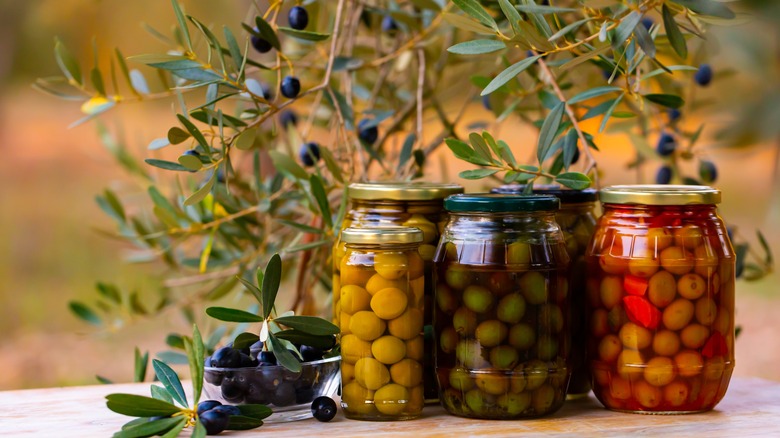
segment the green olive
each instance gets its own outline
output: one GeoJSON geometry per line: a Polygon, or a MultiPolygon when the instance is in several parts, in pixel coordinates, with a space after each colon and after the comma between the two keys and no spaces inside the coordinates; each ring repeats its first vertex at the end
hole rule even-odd
{"type": "Polygon", "coordinates": [[[621,301],[623,296],[623,282],[620,276],[606,276],[601,280],[600,291],[600,296],[603,306],[608,310],[612,309],[618,305],[621,301]]]}
{"type": "Polygon", "coordinates": [[[499,271],[491,274],[488,280],[488,286],[493,293],[497,296],[502,297],[509,293],[513,290],[514,286],[512,275],[508,272],[503,271],[499,271]]]}
{"type": "Polygon", "coordinates": [[[675,364],[669,357],[657,356],[648,361],[644,370],[644,377],[647,382],[654,386],[664,386],[673,381],[676,376],[675,364]]]}
{"type": "Polygon", "coordinates": [[[599,358],[605,362],[613,362],[616,360],[622,349],[622,344],[619,338],[615,335],[609,334],[601,339],[598,346],[599,358]]]}
{"type": "Polygon", "coordinates": [[[491,349],[490,354],[490,361],[494,368],[499,369],[513,369],[517,364],[519,360],[519,355],[516,349],[507,345],[500,345],[491,349]]]}
{"type": "Polygon", "coordinates": [[[445,280],[447,285],[454,289],[461,290],[467,287],[469,283],[470,277],[469,271],[464,266],[456,264],[451,264],[447,269],[445,273],[445,280]]]}
{"type": "Polygon", "coordinates": [[[532,391],[542,386],[547,380],[549,373],[549,367],[545,362],[538,360],[531,360],[524,367],[526,386],[525,391],[532,391]]]}
{"type": "Polygon", "coordinates": [[[470,390],[466,393],[464,397],[465,403],[472,412],[476,414],[483,414],[486,410],[486,402],[483,396],[483,393],[478,389],[475,388],[470,390]]]}
{"type": "Polygon", "coordinates": [[[624,347],[635,350],[641,350],[651,345],[653,338],[652,333],[647,329],[636,324],[629,322],[622,326],[619,332],[619,336],[624,347]]]}
{"type": "Polygon", "coordinates": [[[672,245],[674,238],[673,233],[668,228],[660,227],[648,229],[647,235],[647,239],[649,243],[649,249],[659,252],[672,245]]]}
{"type": "Polygon", "coordinates": [[[695,314],[698,322],[706,326],[710,326],[715,320],[717,316],[718,310],[717,306],[713,299],[706,296],[697,300],[695,304],[695,314]]]}
{"type": "Polygon", "coordinates": [[[702,296],[707,291],[707,285],[705,280],[700,276],[694,273],[689,273],[680,277],[677,283],[677,291],[681,297],[691,300],[695,300],[702,296]]]}
{"type": "Polygon", "coordinates": [[[520,287],[521,292],[528,304],[536,305],[545,303],[548,298],[548,291],[546,279],[541,273],[534,271],[530,271],[520,277],[518,286],[520,287]]]}
{"type": "Polygon", "coordinates": [[[670,330],[680,330],[689,324],[694,314],[694,305],[691,301],[681,298],[676,300],[664,309],[662,316],[662,319],[665,327],[670,330]]]}
{"type": "Polygon", "coordinates": [[[652,304],[659,308],[663,308],[669,305],[674,299],[676,295],[676,282],[674,276],[668,272],[663,270],[658,272],[650,278],[648,288],[648,297],[652,304]]]}
{"type": "Polygon", "coordinates": [[[654,257],[654,252],[650,249],[641,249],[639,250],[635,250],[628,264],[629,270],[632,275],[644,278],[649,278],[658,271],[660,263],[658,259],[654,257]]]}
{"type": "Polygon", "coordinates": [[[513,242],[508,245],[507,252],[507,262],[510,264],[521,264],[525,265],[530,264],[531,260],[531,247],[528,243],[524,242],[513,242]]]}
{"type": "Polygon", "coordinates": [[[651,409],[658,407],[663,399],[662,393],[660,389],[644,381],[641,380],[634,383],[633,392],[634,397],[639,403],[641,405],[646,408],[651,409]]]}
{"type": "Polygon", "coordinates": [[[679,246],[672,246],[663,250],[660,254],[660,263],[663,268],[673,274],[678,275],[682,275],[691,271],[695,264],[692,254],[688,252],[683,248],[679,246]]]}
{"type": "Polygon", "coordinates": [[[487,347],[493,347],[502,343],[507,336],[507,328],[505,324],[497,320],[488,320],[482,322],[476,327],[475,336],[482,346],[487,347]]]}
{"type": "Polygon", "coordinates": [[[453,353],[458,344],[459,337],[454,327],[450,326],[442,330],[439,340],[439,348],[445,353],[453,353]]]}
{"type": "Polygon", "coordinates": [[[454,368],[450,370],[448,382],[451,387],[464,392],[468,391],[474,387],[474,381],[468,371],[462,368],[454,368]]]}
{"type": "Polygon", "coordinates": [[[549,336],[541,335],[536,343],[537,357],[542,360],[550,360],[554,358],[558,353],[559,348],[559,344],[557,338],[549,336]]]}
{"type": "Polygon", "coordinates": [[[461,391],[451,388],[447,388],[442,394],[441,399],[444,406],[449,412],[462,415],[467,414],[470,412],[464,401],[464,395],[461,391]]]}
{"type": "Polygon", "coordinates": [[[460,307],[455,312],[452,318],[453,325],[456,331],[462,336],[469,336],[473,334],[477,326],[477,315],[466,307],[460,307]]]}
{"type": "Polygon", "coordinates": [[[463,291],[463,304],[469,309],[477,313],[483,313],[490,309],[493,303],[493,296],[487,288],[475,285],[470,285],[463,291]]]}
{"type": "Polygon", "coordinates": [[[503,375],[491,373],[478,373],[475,380],[477,387],[487,394],[494,395],[499,395],[507,393],[509,389],[509,381],[507,377],[503,375]]]}
{"type": "Polygon", "coordinates": [[[526,309],[526,302],[522,295],[515,293],[504,296],[497,305],[496,312],[497,318],[505,323],[514,324],[518,323],[524,316],[526,309]]]}
{"type": "Polygon", "coordinates": [[[451,315],[456,311],[459,305],[459,301],[457,295],[446,285],[441,283],[436,286],[435,296],[439,309],[446,314],[451,315]]]}
{"type": "Polygon", "coordinates": [[[688,224],[680,228],[675,229],[674,234],[675,246],[683,247],[691,251],[702,243],[703,236],[702,231],[698,226],[692,224],[688,224]]]}
{"type": "Polygon", "coordinates": [[[545,326],[553,333],[558,333],[562,331],[564,326],[564,319],[562,310],[557,304],[545,304],[540,307],[538,316],[540,324],[545,326]]]}
{"type": "Polygon", "coordinates": [[[535,330],[529,325],[524,323],[520,323],[512,326],[509,330],[508,337],[508,344],[519,350],[526,350],[532,347],[536,340],[535,330]]]}
{"type": "Polygon", "coordinates": [[[498,397],[497,402],[498,406],[505,410],[508,414],[513,416],[521,414],[524,411],[531,405],[531,394],[527,392],[522,393],[512,393],[504,394],[498,397]]]}
{"type": "Polygon", "coordinates": [[[552,386],[546,384],[541,386],[532,393],[532,405],[535,413],[541,415],[549,412],[554,404],[556,391],[552,386]]]}
{"type": "Polygon", "coordinates": [[[456,347],[456,357],[457,363],[468,369],[481,369],[488,368],[490,364],[482,356],[482,350],[478,341],[474,340],[461,340],[456,347]]]}
{"type": "Polygon", "coordinates": [[[686,326],[680,333],[680,339],[686,348],[695,349],[701,348],[709,337],[710,335],[710,329],[700,324],[693,323],[686,326]]]}
{"type": "Polygon", "coordinates": [[[407,221],[403,222],[402,226],[417,228],[423,232],[423,243],[428,244],[435,241],[438,236],[438,230],[435,224],[431,222],[422,215],[420,214],[413,214],[407,221]]]}
{"type": "MultiPolygon", "coordinates": [[[[377,273],[388,280],[395,280],[400,278],[408,273],[410,268],[409,259],[406,254],[400,253],[377,253],[374,257],[374,268],[377,273]]],[[[419,256],[415,254],[415,258],[419,260],[419,256]]]]}
{"type": "MultiPolygon", "coordinates": [[[[661,330],[656,333],[653,338],[653,349],[656,354],[664,356],[673,356],[679,351],[680,345],[680,338],[676,332],[668,330],[661,330]]],[[[685,333],[685,329],[682,332],[683,335],[685,333]]]]}

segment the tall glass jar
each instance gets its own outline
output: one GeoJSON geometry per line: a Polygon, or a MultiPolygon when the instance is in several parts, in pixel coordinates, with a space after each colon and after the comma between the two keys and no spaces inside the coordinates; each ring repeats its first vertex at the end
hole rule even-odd
{"type": "Polygon", "coordinates": [[[521,196],[482,194],[450,196],[445,202],[450,218],[437,248],[434,281],[436,300],[434,320],[437,343],[435,353],[441,403],[451,414],[473,418],[500,419],[531,418],[551,413],[562,407],[569,378],[568,353],[569,349],[568,292],[567,270],[569,261],[562,232],[554,218],[560,202],[554,196],[521,196]]]}
{"type": "MultiPolygon", "coordinates": [[[[585,258],[589,242],[593,235],[597,218],[596,210],[598,197],[595,189],[577,190],[567,189],[558,185],[534,185],[533,194],[544,194],[556,196],[561,202],[560,210],[556,214],[556,220],[561,227],[564,235],[567,250],[571,260],[569,271],[569,277],[571,308],[570,321],[571,343],[571,378],[567,392],[567,399],[575,399],[585,397],[591,390],[591,377],[587,355],[587,347],[588,333],[586,303],[586,263],[585,258]]],[[[526,186],[518,184],[511,184],[492,189],[492,193],[513,194],[522,194],[526,186]]]]}
{"type": "Polygon", "coordinates": [[[348,228],[342,231],[342,240],[345,244],[345,253],[340,266],[340,303],[342,375],[341,404],[347,418],[365,420],[404,420],[419,417],[424,406],[422,361],[425,354],[422,331],[423,325],[424,262],[417,251],[425,233],[416,228],[400,227],[378,227],[374,228],[348,228]]]}
{"type": "Polygon", "coordinates": [[[734,325],[735,257],[725,226],[715,210],[722,196],[718,190],[703,186],[640,185],[607,187],[600,194],[604,210],[588,252],[588,298],[591,331],[589,345],[594,393],[608,409],[640,413],[667,414],[700,412],[712,409],[724,397],[734,366],[734,325]]]}
{"type": "MultiPolygon", "coordinates": [[[[432,327],[433,291],[432,287],[433,257],[439,237],[448,217],[443,206],[443,201],[447,196],[463,192],[463,187],[456,184],[450,184],[423,182],[369,182],[369,183],[352,183],[347,190],[351,205],[342,224],[342,230],[348,227],[403,226],[415,227],[423,231],[424,236],[418,251],[424,262],[425,268],[425,351],[433,351],[432,327]]],[[[339,262],[344,255],[345,249],[342,239],[336,241],[333,251],[333,301],[334,321],[338,326],[339,285],[339,262]]],[[[431,355],[426,355],[424,362],[425,399],[428,403],[437,401],[438,391],[436,387],[434,365],[431,355]]],[[[367,289],[374,286],[363,284],[367,289]]]]}

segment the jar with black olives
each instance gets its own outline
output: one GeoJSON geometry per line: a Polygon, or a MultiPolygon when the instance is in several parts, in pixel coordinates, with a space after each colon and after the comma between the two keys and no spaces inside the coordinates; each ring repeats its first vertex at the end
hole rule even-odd
{"type": "MultiPolygon", "coordinates": [[[[342,225],[342,230],[349,227],[405,226],[419,228],[423,233],[423,240],[419,246],[418,251],[424,262],[425,286],[424,295],[425,299],[424,314],[425,351],[433,351],[432,325],[433,291],[432,286],[433,256],[442,230],[447,219],[447,214],[443,206],[444,199],[449,195],[463,193],[463,187],[456,184],[424,182],[367,182],[351,184],[348,188],[350,206],[342,225]]],[[[333,248],[333,308],[335,324],[344,326],[339,321],[340,278],[340,264],[345,252],[344,242],[339,238],[333,248]]],[[[435,403],[438,397],[433,360],[431,355],[426,355],[424,366],[425,398],[427,403],[435,403]]],[[[365,280],[361,286],[367,287],[365,280]]]]}
{"type": "Polygon", "coordinates": [[[396,227],[350,228],[342,230],[342,240],[346,246],[341,268],[340,311],[342,364],[341,369],[342,385],[341,400],[346,418],[365,420],[405,420],[419,417],[424,404],[422,360],[425,355],[422,336],[423,317],[424,265],[417,248],[423,239],[423,232],[416,228],[396,227]]]}
{"type": "MultiPolygon", "coordinates": [[[[586,303],[586,264],[585,257],[589,242],[593,235],[597,218],[596,210],[598,197],[595,189],[573,190],[557,185],[534,185],[533,194],[544,194],[556,196],[561,202],[560,210],[556,214],[556,220],[562,229],[568,253],[571,260],[569,271],[569,281],[571,309],[570,320],[571,344],[571,378],[567,392],[567,399],[575,399],[584,397],[591,391],[591,377],[587,355],[587,347],[588,333],[586,303]]],[[[509,184],[490,190],[494,193],[511,194],[522,194],[526,186],[518,184],[509,184]]]]}
{"type": "Polygon", "coordinates": [[[713,409],[726,392],[734,366],[734,337],[735,255],[725,227],[715,208],[722,198],[719,190],[704,186],[634,185],[606,187],[599,195],[604,209],[588,251],[588,300],[591,331],[589,345],[594,394],[608,409],[639,413],[668,414],[700,412],[713,409]]]}
{"type": "Polygon", "coordinates": [[[437,342],[435,356],[441,403],[449,413],[460,416],[489,419],[533,418],[554,412],[562,406],[569,379],[569,337],[568,257],[562,231],[554,218],[560,201],[553,196],[542,195],[520,196],[492,194],[450,196],[444,202],[451,215],[436,252],[434,281],[436,304],[434,314],[434,330],[437,342]]]}

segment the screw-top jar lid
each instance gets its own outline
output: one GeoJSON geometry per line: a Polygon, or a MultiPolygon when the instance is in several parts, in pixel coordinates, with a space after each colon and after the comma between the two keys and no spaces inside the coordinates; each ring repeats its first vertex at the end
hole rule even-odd
{"type": "Polygon", "coordinates": [[[555,196],[549,195],[515,195],[495,194],[492,193],[488,194],[459,194],[448,197],[444,202],[445,209],[451,212],[509,212],[555,211],[559,209],[560,201],[555,196]]]}
{"type": "MultiPolygon", "coordinates": [[[[555,184],[547,185],[534,185],[533,190],[533,194],[553,195],[560,199],[562,204],[568,204],[594,202],[598,200],[598,192],[594,189],[575,190],[566,188],[563,186],[555,184]]],[[[526,185],[522,184],[508,184],[491,189],[491,193],[519,195],[523,193],[526,185]]]]}
{"type": "Polygon", "coordinates": [[[374,200],[379,200],[383,199],[404,201],[409,200],[421,201],[443,199],[451,195],[465,192],[464,188],[458,184],[444,183],[418,182],[368,182],[364,183],[353,183],[349,185],[349,199],[374,200]]]}
{"type": "Polygon", "coordinates": [[[341,231],[341,241],[346,243],[365,244],[402,244],[419,243],[423,241],[423,233],[420,229],[412,227],[390,226],[385,227],[373,227],[369,228],[349,227],[341,231]]]}
{"type": "Polygon", "coordinates": [[[679,205],[702,204],[718,204],[721,200],[721,192],[713,187],[692,185],[618,185],[605,188],[600,191],[600,199],[603,204],[633,204],[656,205],[679,205]]]}

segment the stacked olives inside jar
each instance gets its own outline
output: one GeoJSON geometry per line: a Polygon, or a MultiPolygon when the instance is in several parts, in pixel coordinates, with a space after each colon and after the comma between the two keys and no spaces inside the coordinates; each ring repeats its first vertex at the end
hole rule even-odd
{"type": "Polygon", "coordinates": [[[569,377],[568,358],[569,345],[567,268],[569,260],[561,231],[554,218],[560,202],[553,196],[483,195],[453,195],[444,202],[450,218],[438,247],[435,260],[436,302],[434,320],[436,340],[436,368],[441,402],[449,413],[466,417],[504,419],[536,417],[554,412],[563,404],[569,377]]]}
{"type": "Polygon", "coordinates": [[[720,200],[720,191],[700,186],[615,186],[602,190],[601,197],[605,211],[598,225],[588,256],[589,271],[588,294],[591,337],[589,345],[595,395],[609,409],[635,412],[672,413],[698,412],[712,409],[725,394],[734,365],[734,254],[725,228],[714,207],[720,200]]]}
{"type": "MultiPolygon", "coordinates": [[[[443,206],[443,201],[447,196],[463,192],[463,187],[455,184],[424,182],[367,182],[350,184],[348,194],[351,204],[342,225],[342,229],[349,227],[360,227],[401,226],[418,228],[423,234],[423,239],[417,250],[424,263],[424,320],[426,337],[424,341],[426,351],[433,351],[432,326],[433,293],[432,284],[433,258],[441,231],[448,218],[443,206]]],[[[345,243],[341,239],[335,243],[333,251],[333,302],[334,322],[343,329],[348,329],[348,325],[339,322],[340,278],[341,261],[345,253],[345,243]]],[[[438,396],[435,381],[435,373],[432,355],[426,355],[423,360],[425,395],[426,402],[435,402],[438,396]]]]}
{"type": "Polygon", "coordinates": [[[348,228],[342,231],[342,240],[346,245],[340,271],[340,294],[342,405],[347,418],[370,420],[404,420],[418,417],[424,404],[423,385],[423,337],[424,265],[417,248],[423,239],[423,232],[416,228],[398,227],[377,227],[373,228],[348,228]]]}
{"type": "MultiPolygon", "coordinates": [[[[586,262],[585,258],[589,243],[593,235],[597,218],[595,211],[598,198],[596,189],[572,190],[556,185],[534,185],[533,194],[543,194],[556,196],[561,202],[560,210],[556,214],[556,220],[561,227],[565,240],[567,251],[571,260],[569,268],[569,278],[571,310],[570,314],[571,350],[571,377],[567,392],[567,400],[585,397],[591,390],[591,377],[587,355],[588,326],[586,320],[586,262]]],[[[521,194],[527,186],[518,184],[509,184],[490,190],[494,193],[511,194],[521,194]]]]}

